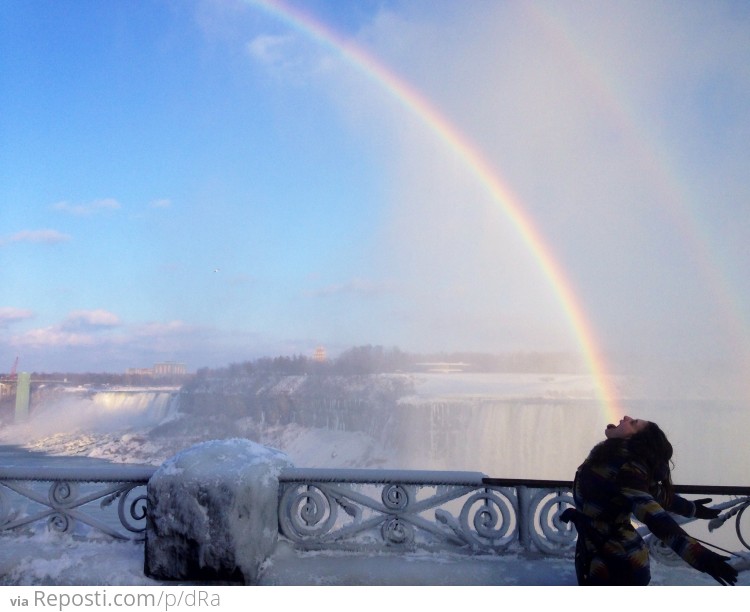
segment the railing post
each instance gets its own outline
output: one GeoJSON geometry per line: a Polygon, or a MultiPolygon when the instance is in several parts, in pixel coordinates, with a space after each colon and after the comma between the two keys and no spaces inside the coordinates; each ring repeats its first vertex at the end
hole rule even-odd
{"type": "Polygon", "coordinates": [[[530,494],[527,486],[517,486],[516,491],[518,502],[518,515],[517,517],[518,523],[519,543],[524,550],[528,550],[531,546],[532,540],[530,530],[531,527],[529,514],[530,500],[530,494]]]}

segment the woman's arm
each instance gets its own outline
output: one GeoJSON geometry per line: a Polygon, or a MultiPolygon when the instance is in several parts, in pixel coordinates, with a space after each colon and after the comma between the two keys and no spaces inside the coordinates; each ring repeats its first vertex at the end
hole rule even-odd
{"type": "Polygon", "coordinates": [[[695,517],[696,506],[693,502],[675,494],[673,497],[672,502],[668,509],[670,512],[689,518],[695,517]]]}
{"type": "MultiPolygon", "coordinates": [[[[727,564],[725,558],[707,549],[682,529],[670,515],[649,492],[649,480],[646,468],[635,462],[630,462],[623,465],[618,478],[621,493],[630,503],[632,512],[638,520],[645,524],[652,533],[673,550],[689,564],[700,571],[708,573],[723,584],[736,582],[737,571],[727,564]]],[[[692,505],[692,502],[679,498],[692,505]]]]}

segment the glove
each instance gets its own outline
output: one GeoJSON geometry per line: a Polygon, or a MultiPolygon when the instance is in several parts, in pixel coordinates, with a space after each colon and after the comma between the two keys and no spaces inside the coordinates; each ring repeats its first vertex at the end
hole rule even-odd
{"type": "Polygon", "coordinates": [[[705,552],[705,558],[701,566],[701,570],[711,576],[721,584],[725,586],[734,586],[738,578],[738,572],[734,567],[727,563],[729,557],[723,556],[706,549],[705,552]]]}
{"type": "Polygon", "coordinates": [[[695,506],[694,517],[700,519],[712,519],[717,517],[721,512],[718,510],[706,507],[705,503],[706,504],[710,503],[713,500],[710,498],[702,498],[704,499],[694,500],[693,502],[695,506]]]}
{"type": "Polygon", "coordinates": [[[560,520],[567,524],[572,521],[576,525],[578,511],[574,508],[567,508],[560,516],[560,520]]]}

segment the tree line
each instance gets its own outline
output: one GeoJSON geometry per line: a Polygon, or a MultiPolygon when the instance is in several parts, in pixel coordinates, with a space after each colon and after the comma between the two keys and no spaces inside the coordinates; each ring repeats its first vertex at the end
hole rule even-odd
{"type": "Polygon", "coordinates": [[[195,377],[199,379],[212,378],[238,378],[260,374],[301,375],[317,374],[338,375],[368,375],[386,373],[412,373],[430,371],[458,371],[478,373],[578,373],[584,371],[582,363],[575,355],[559,352],[515,352],[499,354],[468,352],[433,353],[408,353],[396,347],[388,348],[382,346],[364,345],[348,349],[335,358],[321,361],[302,355],[266,357],[240,363],[235,363],[223,368],[213,369],[205,367],[197,370],[195,377]]]}
{"type": "Polygon", "coordinates": [[[410,373],[445,370],[475,373],[580,373],[585,371],[582,361],[574,355],[568,353],[523,351],[495,354],[472,352],[411,353],[394,347],[364,345],[350,348],[334,358],[321,361],[302,355],[263,357],[218,368],[201,367],[193,375],[161,378],[148,375],[96,372],[76,373],[31,373],[32,380],[64,381],[68,384],[109,386],[149,386],[163,384],[186,384],[192,379],[222,378],[234,379],[263,374],[292,375],[319,375],[344,376],[395,373],[410,373]]]}

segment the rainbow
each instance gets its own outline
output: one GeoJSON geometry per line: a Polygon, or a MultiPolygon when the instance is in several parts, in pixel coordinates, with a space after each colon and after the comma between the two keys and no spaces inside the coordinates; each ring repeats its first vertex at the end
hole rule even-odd
{"type": "Polygon", "coordinates": [[[246,0],[322,46],[333,49],[342,59],[391,95],[401,106],[420,120],[449,148],[456,153],[468,170],[486,189],[518,232],[551,285],[573,331],[596,386],[597,397],[603,406],[607,420],[616,422],[622,415],[615,390],[609,376],[605,360],[597,344],[594,331],[588,320],[571,284],[519,200],[473,143],[458,129],[422,94],[359,46],[345,39],[324,24],[304,13],[277,0],[246,0]]]}
{"type": "Polygon", "coordinates": [[[668,154],[652,135],[657,131],[646,129],[646,120],[637,116],[634,109],[624,102],[628,97],[622,88],[598,61],[595,53],[585,47],[581,39],[558,13],[552,4],[529,3],[524,6],[526,13],[540,29],[543,35],[553,42],[557,51],[570,57],[573,65],[578,68],[578,77],[586,81],[589,91],[595,92],[599,101],[619,125],[619,131],[625,138],[632,152],[632,158],[640,161],[643,174],[653,177],[660,190],[657,200],[666,211],[687,248],[685,255],[689,259],[725,315],[721,320],[727,331],[727,337],[734,340],[737,356],[746,354],[750,341],[750,328],[741,301],[732,293],[732,283],[712,251],[710,237],[702,231],[698,213],[690,208],[691,197],[685,186],[689,181],[679,179],[679,174],[668,154]]]}

